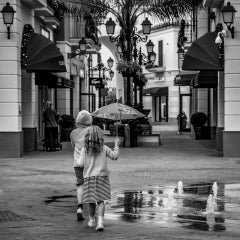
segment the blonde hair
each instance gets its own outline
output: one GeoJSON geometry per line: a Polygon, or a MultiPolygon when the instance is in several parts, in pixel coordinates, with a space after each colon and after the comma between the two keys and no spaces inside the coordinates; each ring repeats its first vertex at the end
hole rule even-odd
{"type": "Polygon", "coordinates": [[[93,126],[89,127],[88,131],[85,136],[85,148],[87,153],[99,154],[102,151],[104,143],[104,139],[102,130],[97,126],[93,126]]]}

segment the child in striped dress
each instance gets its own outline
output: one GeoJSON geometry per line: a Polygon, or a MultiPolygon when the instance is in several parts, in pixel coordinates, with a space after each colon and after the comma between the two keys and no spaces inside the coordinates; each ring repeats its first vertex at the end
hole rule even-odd
{"type": "Polygon", "coordinates": [[[98,207],[98,219],[97,223],[96,230],[103,231],[104,227],[103,222],[105,207],[104,201],[111,199],[110,185],[108,177],[109,173],[107,165],[107,158],[114,160],[118,160],[119,150],[119,146],[120,142],[119,138],[115,138],[115,146],[114,150],[112,150],[104,144],[104,139],[102,130],[97,126],[90,126],[85,136],[85,142],[84,146],[81,151],[79,160],[78,162],[79,166],[84,168],[83,173],[84,178],[83,191],[83,203],[88,203],[89,207],[89,216],[90,218],[88,224],[89,227],[95,227],[95,221],[96,203],[98,207]]]}

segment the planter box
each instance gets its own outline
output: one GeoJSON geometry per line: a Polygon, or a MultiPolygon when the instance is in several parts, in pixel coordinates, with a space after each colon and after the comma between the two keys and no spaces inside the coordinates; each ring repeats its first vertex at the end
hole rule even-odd
{"type": "Polygon", "coordinates": [[[64,142],[70,142],[70,135],[72,131],[74,128],[62,128],[61,131],[61,141],[64,142]]]}
{"type": "Polygon", "coordinates": [[[207,126],[202,126],[204,127],[194,127],[195,137],[196,140],[206,140],[211,139],[211,127],[207,126]]]}

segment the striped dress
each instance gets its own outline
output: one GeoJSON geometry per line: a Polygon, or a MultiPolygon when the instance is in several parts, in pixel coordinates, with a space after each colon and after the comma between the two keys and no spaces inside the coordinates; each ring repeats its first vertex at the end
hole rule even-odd
{"type": "Polygon", "coordinates": [[[114,151],[108,147],[104,145],[102,152],[97,155],[93,155],[90,153],[86,153],[85,147],[82,149],[80,155],[79,166],[82,166],[84,169],[83,174],[84,178],[83,191],[83,203],[93,203],[100,202],[111,199],[111,195],[109,177],[109,173],[107,165],[107,159],[116,160],[118,159],[119,152],[119,148],[115,146],[114,151]]]}
{"type": "Polygon", "coordinates": [[[96,176],[98,177],[93,176],[93,177],[86,178],[84,179],[83,190],[83,203],[93,203],[100,202],[111,199],[111,195],[109,177],[107,176],[96,176]]]}

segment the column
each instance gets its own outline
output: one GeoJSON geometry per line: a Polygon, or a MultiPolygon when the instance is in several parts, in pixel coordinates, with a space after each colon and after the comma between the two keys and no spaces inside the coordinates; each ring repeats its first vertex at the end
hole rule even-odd
{"type": "MultiPolygon", "coordinates": [[[[240,26],[240,2],[237,0],[232,0],[231,4],[237,11],[235,15],[234,28],[235,26],[235,38],[233,39],[229,36],[225,38],[225,81],[224,92],[225,96],[224,109],[224,120],[223,143],[223,153],[225,157],[240,157],[240,150],[239,146],[240,138],[240,82],[240,73],[239,69],[240,63],[240,32],[239,34],[240,26]]],[[[227,2],[225,0],[225,5],[227,2]]]]}
{"type": "Polygon", "coordinates": [[[0,158],[7,158],[5,157],[16,158],[21,157],[23,152],[22,137],[22,121],[21,88],[21,74],[20,59],[21,35],[17,27],[22,20],[18,18],[21,16],[21,10],[18,4],[17,6],[18,1],[14,0],[10,1],[2,0],[0,3],[0,10],[6,5],[6,2],[10,2],[11,6],[15,9],[16,12],[14,16],[14,20],[10,30],[10,39],[7,39],[7,29],[3,22],[2,15],[0,17],[0,147],[0,158]]]}

